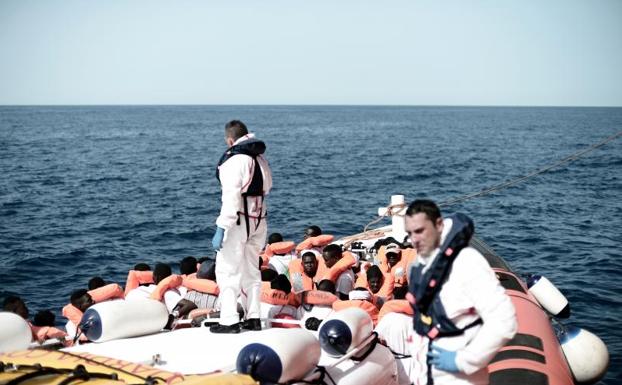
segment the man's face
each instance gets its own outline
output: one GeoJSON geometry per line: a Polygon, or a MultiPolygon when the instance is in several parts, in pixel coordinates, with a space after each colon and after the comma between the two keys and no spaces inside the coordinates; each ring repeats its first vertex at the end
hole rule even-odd
{"type": "Polygon", "coordinates": [[[339,259],[338,257],[333,255],[329,253],[324,253],[323,256],[325,263],[326,267],[331,268],[339,259]]]}
{"type": "Polygon", "coordinates": [[[317,259],[316,259],[315,255],[313,255],[305,254],[302,258],[303,270],[306,275],[310,277],[314,277],[317,271],[318,265],[317,259]]]}
{"type": "Polygon", "coordinates": [[[434,223],[429,219],[425,213],[418,213],[414,215],[405,217],[406,230],[410,238],[412,245],[416,249],[418,254],[429,257],[432,251],[439,246],[443,225],[442,217],[437,219],[436,223],[434,223]]]}
{"type": "Polygon", "coordinates": [[[369,287],[372,293],[375,294],[381,289],[383,282],[383,277],[377,276],[372,276],[374,277],[370,277],[368,281],[369,287]]]}
{"type": "Polygon", "coordinates": [[[391,252],[386,254],[387,261],[390,267],[392,267],[396,265],[400,260],[400,254],[395,252],[391,252]]]}

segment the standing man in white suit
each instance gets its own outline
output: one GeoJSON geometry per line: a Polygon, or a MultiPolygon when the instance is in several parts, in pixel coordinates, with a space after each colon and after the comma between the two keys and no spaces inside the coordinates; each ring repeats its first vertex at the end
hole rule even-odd
{"type": "Polygon", "coordinates": [[[242,328],[252,330],[261,330],[260,315],[260,299],[261,277],[259,267],[259,255],[266,242],[267,228],[265,197],[272,187],[272,175],[267,161],[263,155],[266,148],[265,144],[248,131],[246,125],[238,120],[233,120],[225,125],[225,141],[228,148],[219,161],[217,173],[222,189],[222,206],[216,222],[217,228],[211,243],[217,252],[216,263],[216,277],[220,292],[219,299],[221,304],[220,323],[209,328],[214,333],[239,333],[242,328]],[[241,322],[237,310],[237,302],[240,295],[246,319],[241,322]]]}
{"type": "Polygon", "coordinates": [[[407,298],[415,308],[413,340],[411,351],[413,359],[412,382],[417,385],[468,384],[484,385],[490,383],[486,366],[502,346],[513,337],[517,330],[517,324],[514,306],[484,257],[468,243],[474,231],[473,222],[464,214],[455,214],[443,220],[438,206],[432,201],[423,199],[412,202],[405,213],[406,229],[418,256],[416,265],[411,270],[409,291],[407,298]]]}

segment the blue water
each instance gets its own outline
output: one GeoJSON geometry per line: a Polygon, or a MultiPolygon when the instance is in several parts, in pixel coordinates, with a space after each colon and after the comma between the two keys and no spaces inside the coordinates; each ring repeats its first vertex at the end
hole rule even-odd
{"type": "MultiPolygon", "coordinates": [[[[315,224],[338,236],[360,232],[392,194],[405,194],[408,200],[424,196],[443,201],[484,188],[524,174],[565,157],[622,130],[622,108],[340,107],[196,106],[144,107],[0,107],[0,296],[16,292],[25,298],[31,312],[51,308],[58,316],[71,291],[85,287],[89,278],[98,275],[123,284],[128,269],[138,262],[176,264],[182,257],[212,255],[210,241],[219,207],[220,194],[213,167],[224,149],[223,124],[230,119],[240,118],[266,142],[276,185],[269,199],[269,230],[283,233],[287,239],[299,240],[306,225],[315,224]]],[[[474,218],[478,234],[520,273],[535,272],[548,276],[568,297],[574,310],[569,323],[589,329],[602,337],[610,349],[611,365],[603,384],[616,384],[622,377],[621,284],[622,258],[619,245],[622,233],[622,137],[572,163],[517,186],[444,209],[466,212],[474,218]]]]}

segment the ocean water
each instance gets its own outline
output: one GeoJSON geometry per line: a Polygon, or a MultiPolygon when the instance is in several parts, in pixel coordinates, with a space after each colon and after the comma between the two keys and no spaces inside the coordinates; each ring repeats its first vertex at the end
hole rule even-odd
{"type": "MultiPolygon", "coordinates": [[[[304,228],[312,223],[337,236],[359,233],[393,194],[404,194],[408,201],[421,196],[441,202],[489,187],[548,165],[622,130],[622,108],[584,108],[233,106],[108,106],[104,107],[0,107],[0,297],[12,292],[23,296],[32,314],[41,309],[52,309],[61,323],[60,310],[73,290],[85,287],[89,278],[98,274],[108,281],[123,283],[128,269],[138,262],[169,262],[176,270],[182,257],[213,255],[210,242],[219,208],[220,192],[214,173],[215,164],[224,150],[223,127],[227,120],[241,119],[268,144],[267,154],[274,172],[274,189],[269,198],[269,232],[280,232],[288,239],[300,241],[304,228]]],[[[518,273],[543,273],[564,292],[572,304],[573,316],[565,323],[583,327],[599,335],[608,346],[611,357],[610,369],[602,384],[617,384],[622,378],[622,284],[622,198],[622,137],[573,162],[507,189],[443,208],[445,212],[462,211],[474,218],[477,234],[493,247],[518,273]]]]}

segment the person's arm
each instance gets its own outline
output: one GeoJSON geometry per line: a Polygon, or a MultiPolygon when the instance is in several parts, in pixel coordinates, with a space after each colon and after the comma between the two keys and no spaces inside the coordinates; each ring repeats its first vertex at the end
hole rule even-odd
{"type": "Polygon", "coordinates": [[[242,190],[245,183],[250,183],[251,171],[253,161],[249,156],[243,155],[235,155],[221,165],[219,174],[222,188],[221,208],[220,213],[216,221],[216,225],[222,229],[227,230],[236,224],[238,217],[238,211],[242,204],[242,190]]]}
{"type": "Polygon", "coordinates": [[[457,258],[453,269],[460,272],[460,279],[465,295],[469,297],[477,313],[484,323],[469,344],[456,352],[456,364],[459,370],[467,374],[471,374],[486,366],[502,346],[513,337],[517,330],[517,324],[514,306],[497,279],[494,273],[485,260],[475,249],[467,248],[461,252],[466,254],[457,258]]]}

